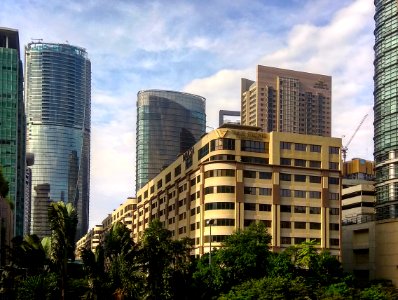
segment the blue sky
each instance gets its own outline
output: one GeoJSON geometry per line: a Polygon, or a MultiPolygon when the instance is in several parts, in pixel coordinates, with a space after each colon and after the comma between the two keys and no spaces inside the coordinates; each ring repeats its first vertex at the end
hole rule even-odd
{"type": "Polygon", "coordinates": [[[166,0],[160,1],[108,0],[1,0],[0,5],[0,27],[18,28],[22,47],[36,37],[48,42],[62,43],[67,41],[71,44],[86,48],[92,64],[92,125],[90,226],[101,222],[108,214],[128,197],[135,195],[135,149],[136,95],[139,90],[154,88],[189,92],[206,97],[207,122],[209,127],[217,127],[219,109],[240,110],[240,77],[254,79],[257,64],[286,68],[329,75],[333,76],[332,113],[332,136],[342,137],[345,144],[365,114],[370,114],[349,147],[348,158],[357,157],[373,159],[373,47],[374,13],[373,0],[285,0],[245,0],[184,1],[166,0]]]}

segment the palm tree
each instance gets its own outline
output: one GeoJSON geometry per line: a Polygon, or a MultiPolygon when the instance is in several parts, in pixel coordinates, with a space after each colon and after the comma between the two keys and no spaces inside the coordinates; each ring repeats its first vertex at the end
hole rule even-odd
{"type": "Polygon", "coordinates": [[[48,214],[51,232],[51,256],[50,258],[58,270],[60,275],[60,281],[61,299],[65,299],[65,290],[67,271],[67,264],[69,259],[74,261],[75,237],[77,224],[78,222],[77,213],[73,205],[70,203],[65,204],[63,201],[51,203],[48,210],[48,214]]]}

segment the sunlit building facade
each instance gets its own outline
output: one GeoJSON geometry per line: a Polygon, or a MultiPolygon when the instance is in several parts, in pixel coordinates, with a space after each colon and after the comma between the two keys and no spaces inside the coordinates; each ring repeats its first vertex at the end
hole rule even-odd
{"type": "Polygon", "coordinates": [[[159,90],[147,90],[145,91],[140,91],[137,96],[137,114],[136,137],[136,189],[137,191],[164,168],[174,161],[179,154],[183,153],[196,143],[206,131],[205,98],[191,94],[173,91],[159,90]]]}
{"type": "Polygon", "coordinates": [[[61,201],[73,203],[78,213],[77,239],[86,233],[88,228],[89,206],[90,160],[91,66],[87,53],[85,49],[67,44],[59,44],[34,42],[28,44],[25,49],[25,91],[27,114],[27,151],[34,154],[35,162],[31,169],[31,224],[30,231],[43,237],[49,233],[47,217],[47,209],[50,202],[55,201],[61,201]]]}
{"type": "Polygon", "coordinates": [[[26,127],[25,112],[23,98],[23,75],[22,62],[20,58],[19,35],[18,30],[0,27],[0,165],[3,174],[9,185],[9,192],[8,196],[14,207],[13,211],[14,215],[13,221],[14,235],[23,235],[24,224],[25,164],[25,139],[26,127]]]}
{"type": "Polygon", "coordinates": [[[137,192],[137,208],[133,210],[132,223],[133,238],[138,241],[152,219],[158,218],[167,229],[171,230],[173,238],[178,239],[188,237],[194,241],[194,249],[192,254],[199,255],[209,251],[210,242],[213,248],[220,246],[225,237],[256,222],[264,223],[272,237],[272,250],[277,251],[306,241],[315,240],[321,249],[329,249],[333,255],[340,256],[341,184],[341,139],[335,138],[276,132],[267,133],[259,131],[258,127],[243,126],[232,124],[225,124],[219,128],[206,134],[191,148],[180,156],[137,192]],[[212,220],[210,232],[209,220],[212,220]]]}
{"type": "Polygon", "coordinates": [[[332,77],[325,75],[303,72],[258,65],[257,68],[257,76],[255,81],[241,78],[241,125],[260,126],[264,132],[269,132],[273,131],[297,133],[303,134],[325,136],[331,137],[331,107],[332,77]]]}

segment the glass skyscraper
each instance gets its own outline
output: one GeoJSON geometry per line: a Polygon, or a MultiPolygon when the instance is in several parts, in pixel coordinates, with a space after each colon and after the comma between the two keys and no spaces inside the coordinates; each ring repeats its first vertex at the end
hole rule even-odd
{"type": "Polygon", "coordinates": [[[375,59],[374,64],[375,68],[374,85],[374,149],[376,177],[376,206],[377,218],[380,219],[398,218],[398,15],[397,10],[398,2],[395,0],[376,0],[375,5],[376,9],[375,18],[376,27],[375,32],[375,59]]]}
{"type": "Polygon", "coordinates": [[[47,213],[48,204],[52,201],[61,201],[73,203],[78,213],[77,239],[85,234],[88,228],[89,204],[90,139],[91,99],[91,64],[85,49],[67,44],[61,44],[34,42],[28,44],[25,49],[25,89],[27,116],[27,152],[33,153],[35,161],[31,169],[31,184],[32,188],[31,197],[31,232],[43,236],[49,233],[47,213]]]}
{"type": "Polygon", "coordinates": [[[23,98],[23,78],[22,63],[20,58],[19,35],[17,30],[0,27],[0,164],[3,174],[9,185],[9,198],[14,207],[14,235],[23,235],[24,208],[25,158],[25,118],[23,98]]]}
{"type": "Polygon", "coordinates": [[[179,154],[182,154],[195,144],[206,131],[205,98],[196,95],[174,91],[158,90],[147,90],[138,92],[137,99],[136,153],[136,191],[157,175],[166,166],[173,162],[179,154]]]}

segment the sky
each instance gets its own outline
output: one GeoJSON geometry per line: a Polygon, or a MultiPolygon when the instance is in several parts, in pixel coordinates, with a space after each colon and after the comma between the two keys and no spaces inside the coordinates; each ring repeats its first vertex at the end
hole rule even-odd
{"type": "Polygon", "coordinates": [[[240,78],[255,79],[257,64],[316,73],[332,76],[332,136],[342,138],[343,146],[347,143],[364,117],[368,115],[348,148],[347,159],[357,157],[373,160],[373,79],[374,11],[373,0],[240,0],[186,1],[168,0],[152,1],[118,0],[0,0],[0,27],[19,29],[21,49],[33,39],[41,39],[45,42],[66,43],[87,49],[92,66],[92,94],[90,228],[99,223],[130,196],[135,196],[135,144],[137,91],[149,89],[163,89],[187,92],[206,97],[207,128],[218,128],[218,110],[240,110],[240,78]]]}

